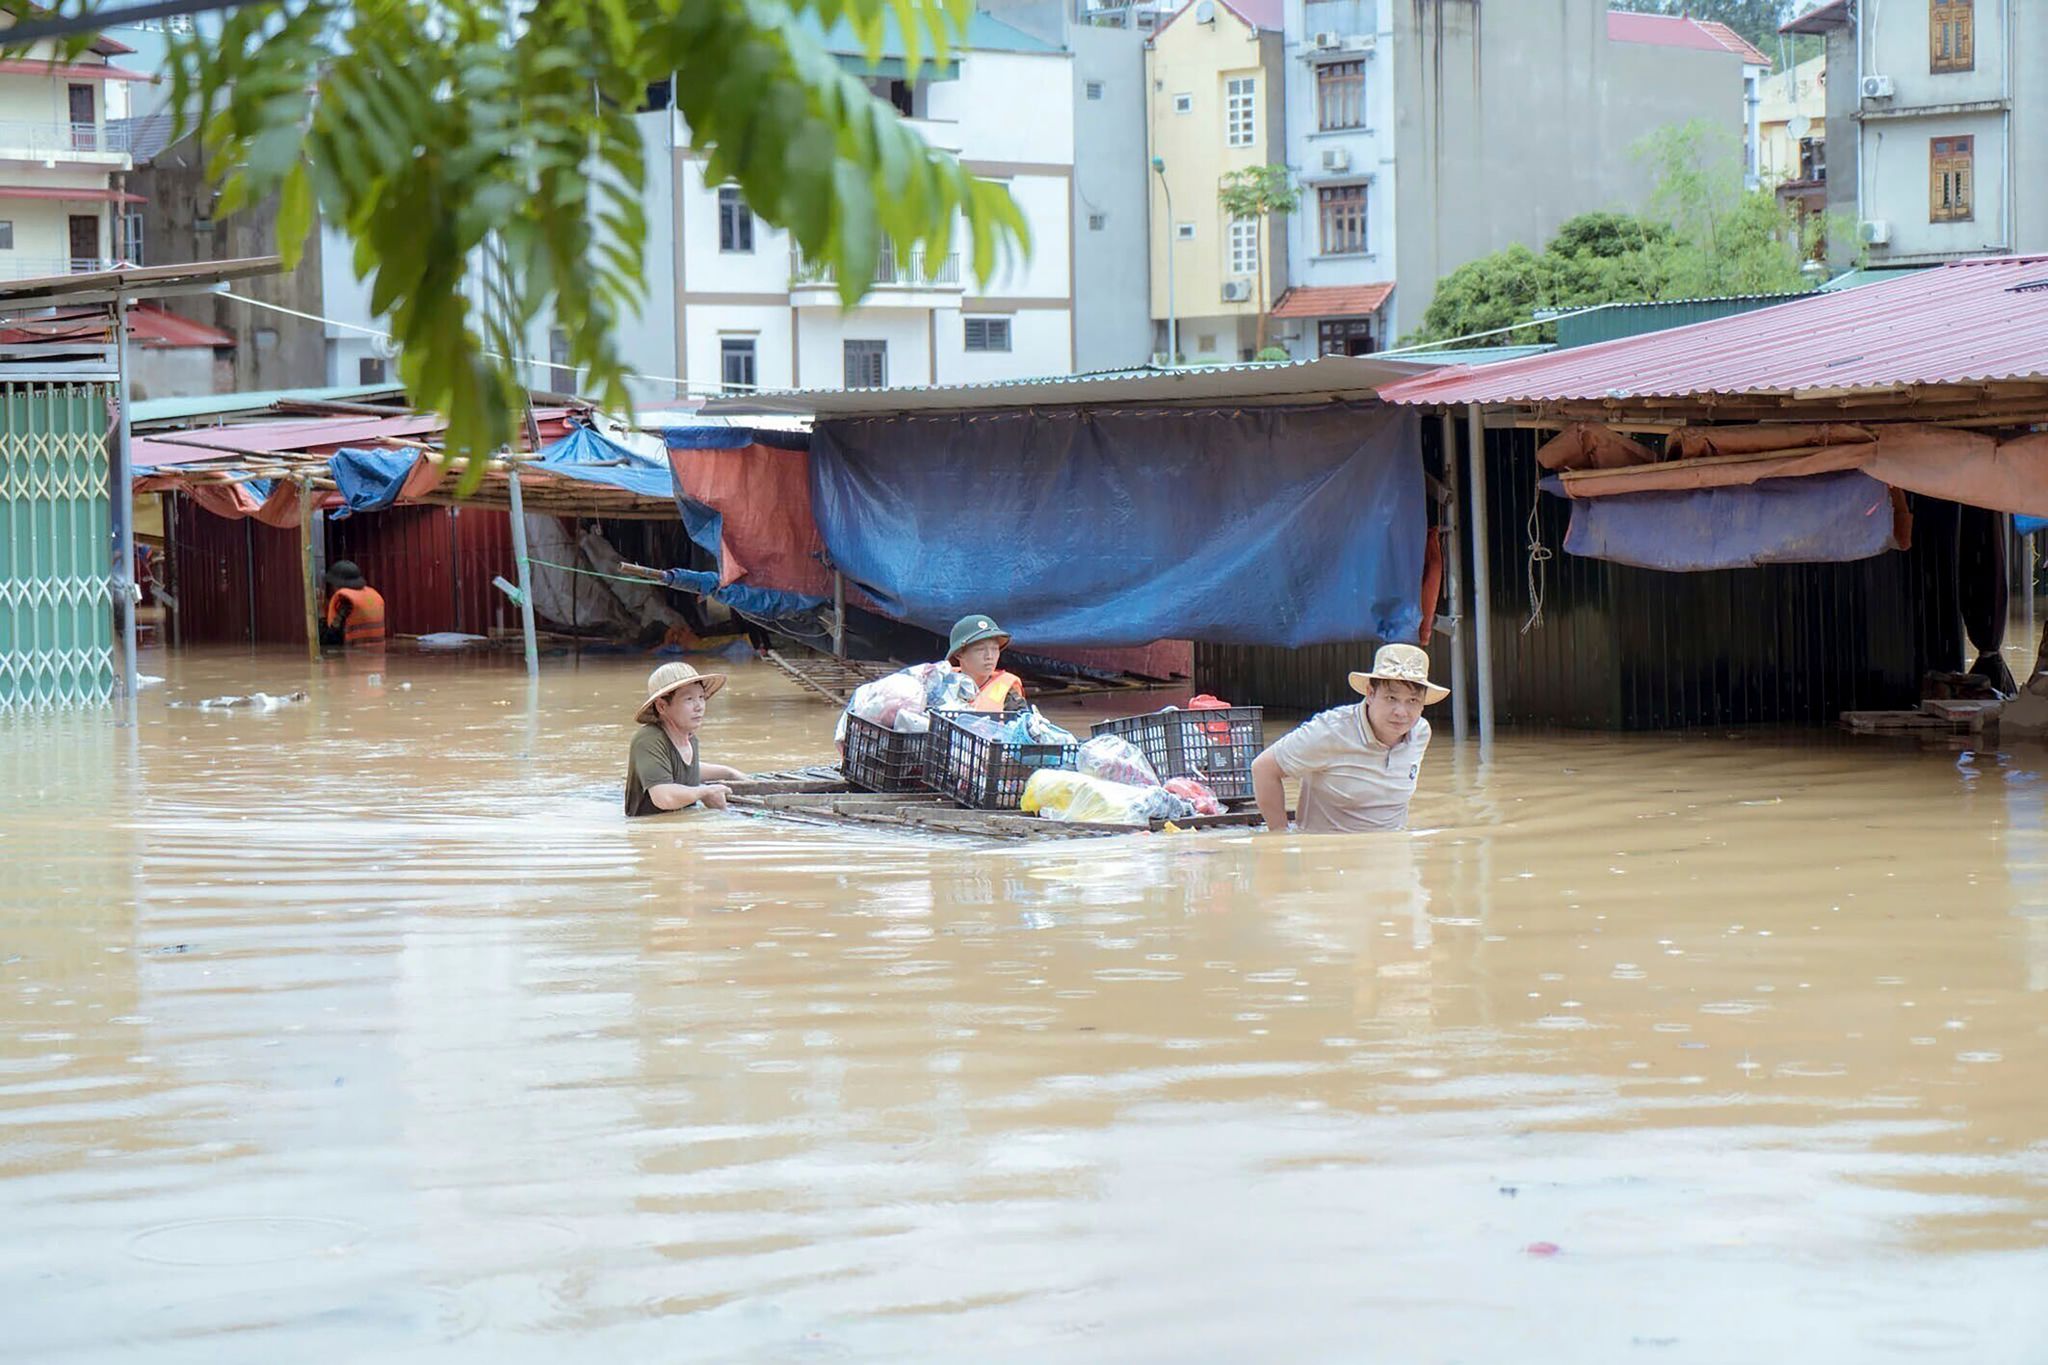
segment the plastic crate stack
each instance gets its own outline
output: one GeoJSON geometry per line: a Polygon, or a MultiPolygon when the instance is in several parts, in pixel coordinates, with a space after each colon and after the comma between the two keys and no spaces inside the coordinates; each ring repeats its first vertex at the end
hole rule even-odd
{"type": "Polygon", "coordinates": [[[1222,802],[1253,798],[1251,763],[1264,748],[1262,708],[1254,705],[1205,709],[1171,709],[1094,724],[1091,735],[1115,735],[1135,744],[1151,763],[1161,780],[1185,776],[1203,781],[1222,802]]]}
{"type": "Polygon", "coordinates": [[[1078,745],[1018,743],[984,737],[959,722],[962,717],[987,714],[955,710],[932,711],[926,758],[926,786],[971,808],[989,810],[1017,810],[1032,773],[1045,768],[1076,769],[1078,745]]]}
{"type": "Polygon", "coordinates": [[[915,792],[925,790],[927,734],[901,733],[849,714],[842,771],[848,782],[866,791],[887,793],[915,792]]]}

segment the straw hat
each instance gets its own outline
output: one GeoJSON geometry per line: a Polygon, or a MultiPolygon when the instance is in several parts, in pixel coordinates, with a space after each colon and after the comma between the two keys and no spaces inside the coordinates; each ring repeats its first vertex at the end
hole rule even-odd
{"type": "Polygon", "coordinates": [[[1372,669],[1368,671],[1354,671],[1349,674],[1350,685],[1359,695],[1367,694],[1369,681],[1376,680],[1412,683],[1424,688],[1424,705],[1431,705],[1449,696],[1449,689],[1429,681],[1429,659],[1425,651],[1415,645],[1395,643],[1382,646],[1376,653],[1372,669]]]}
{"type": "Polygon", "coordinates": [[[719,673],[700,673],[687,662],[670,662],[657,667],[650,675],[648,681],[648,695],[635,714],[636,722],[642,724],[657,723],[655,704],[663,698],[691,683],[701,683],[707,700],[718,692],[726,682],[726,675],[719,673]]]}

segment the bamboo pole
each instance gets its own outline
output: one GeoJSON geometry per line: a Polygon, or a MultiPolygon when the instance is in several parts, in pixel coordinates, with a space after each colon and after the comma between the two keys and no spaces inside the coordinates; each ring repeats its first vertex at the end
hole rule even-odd
{"type": "Polygon", "coordinates": [[[509,518],[513,543],[526,671],[530,678],[537,678],[538,660],[527,540],[518,470],[516,466],[507,471],[509,502],[509,518]]]}
{"type": "Polygon", "coordinates": [[[1471,619],[1465,612],[1462,562],[1464,552],[1461,533],[1462,519],[1458,505],[1458,449],[1455,419],[1450,409],[1444,409],[1440,416],[1444,477],[1449,496],[1444,503],[1447,535],[1446,572],[1450,599],[1452,692],[1451,703],[1454,739],[1461,747],[1467,737],[1469,699],[1466,694],[1466,622],[1471,619]]]}
{"type": "Polygon", "coordinates": [[[129,371],[128,302],[117,287],[113,310],[116,347],[118,395],[110,507],[114,542],[113,591],[120,643],[120,679],[124,708],[119,724],[126,726],[136,725],[139,718],[139,687],[136,614],[139,595],[134,575],[135,560],[130,376],[129,371]]]}
{"type": "Polygon", "coordinates": [[[314,519],[317,513],[308,478],[302,475],[297,480],[299,492],[299,525],[303,604],[309,661],[317,663],[320,657],[319,619],[319,587],[316,576],[314,541],[314,519]]]}
{"type": "Polygon", "coordinates": [[[1490,557],[1484,422],[1481,404],[1467,404],[1468,454],[1470,474],[1469,490],[1473,552],[1474,639],[1476,662],[1476,709],[1481,758],[1490,758],[1494,727],[1490,594],[1490,557]]]}

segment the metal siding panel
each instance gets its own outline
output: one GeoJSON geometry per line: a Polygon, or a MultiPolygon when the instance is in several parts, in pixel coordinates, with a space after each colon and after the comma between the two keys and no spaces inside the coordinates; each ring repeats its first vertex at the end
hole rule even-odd
{"type": "Polygon", "coordinates": [[[328,561],[353,560],[385,599],[389,632],[412,635],[459,631],[481,635],[510,622],[503,596],[492,585],[493,577],[515,578],[508,514],[492,509],[410,505],[328,522],[328,561]]]}

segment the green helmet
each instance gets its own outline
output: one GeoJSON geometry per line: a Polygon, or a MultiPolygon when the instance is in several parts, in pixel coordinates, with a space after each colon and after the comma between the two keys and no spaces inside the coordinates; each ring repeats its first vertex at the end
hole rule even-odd
{"type": "Polygon", "coordinates": [[[988,616],[970,615],[959,620],[952,629],[948,649],[948,661],[954,660],[965,649],[984,640],[995,639],[1007,647],[1012,637],[988,616]]]}

